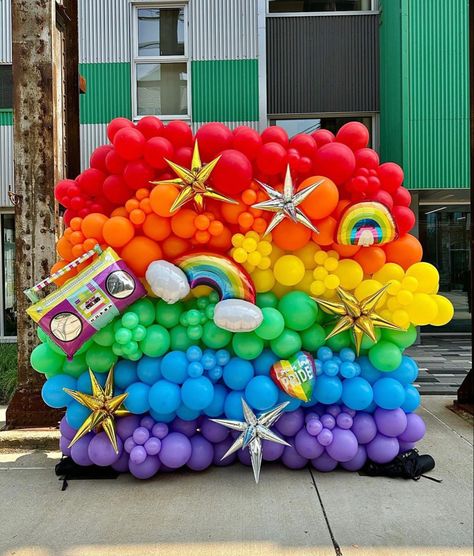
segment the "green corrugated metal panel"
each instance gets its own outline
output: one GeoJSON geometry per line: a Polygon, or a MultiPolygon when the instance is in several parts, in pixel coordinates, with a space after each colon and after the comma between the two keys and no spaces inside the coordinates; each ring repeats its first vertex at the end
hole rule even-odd
{"type": "Polygon", "coordinates": [[[13,125],[13,111],[11,110],[2,110],[4,109],[0,110],[0,126],[9,126],[13,125]]]}
{"type": "Polygon", "coordinates": [[[112,118],[120,116],[130,118],[131,114],[131,69],[129,63],[86,63],[80,65],[80,74],[86,78],[87,90],[86,94],[80,96],[80,121],[85,124],[102,123],[108,123],[112,118]]]}
{"type": "Polygon", "coordinates": [[[257,121],[259,117],[258,106],[258,61],[255,59],[243,60],[192,61],[191,69],[193,120],[198,122],[221,121],[257,121]]]}

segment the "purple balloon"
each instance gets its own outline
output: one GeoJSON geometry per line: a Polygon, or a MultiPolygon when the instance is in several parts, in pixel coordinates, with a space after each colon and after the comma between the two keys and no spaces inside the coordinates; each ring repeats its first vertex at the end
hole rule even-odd
{"type": "Polygon", "coordinates": [[[214,457],[214,448],[210,442],[200,435],[197,434],[190,439],[192,451],[191,456],[187,462],[187,466],[194,471],[200,471],[205,469],[211,465],[214,457]]]}
{"type": "Polygon", "coordinates": [[[388,437],[379,433],[378,432],[374,439],[366,445],[368,459],[378,463],[387,463],[394,459],[399,454],[399,444],[397,439],[392,437],[388,437]]]}
{"type": "Polygon", "coordinates": [[[74,444],[71,448],[71,456],[74,462],[82,466],[88,466],[93,464],[88,454],[88,448],[91,441],[94,436],[94,433],[89,433],[83,437],[74,443],[74,444]]]}
{"type": "Polygon", "coordinates": [[[176,417],[171,424],[171,430],[174,432],[180,433],[190,438],[196,433],[197,427],[197,420],[189,420],[191,421],[184,420],[178,417],[176,417]]]}
{"type": "Polygon", "coordinates": [[[326,413],[334,417],[335,418],[341,413],[341,409],[339,405],[336,405],[335,404],[328,406],[326,409],[326,413]]]}
{"type": "Polygon", "coordinates": [[[124,443],[124,450],[129,454],[130,454],[133,448],[137,445],[133,439],[133,437],[131,436],[127,438],[124,443]]]}
{"type": "Polygon", "coordinates": [[[282,434],[285,436],[293,436],[303,427],[304,423],[304,414],[303,409],[299,408],[296,410],[291,412],[287,412],[282,415],[275,424],[275,428],[282,434]]]}
{"type": "Polygon", "coordinates": [[[124,473],[129,471],[129,454],[124,450],[122,454],[118,460],[112,464],[112,468],[116,471],[121,472],[119,473],[124,473]]]}
{"type": "Polygon", "coordinates": [[[353,420],[352,416],[345,412],[342,412],[337,416],[336,421],[337,425],[342,429],[349,429],[351,428],[353,424],[353,420]]]}
{"type": "Polygon", "coordinates": [[[227,438],[231,430],[221,425],[214,422],[209,419],[204,419],[200,427],[201,433],[207,440],[213,443],[221,442],[227,438]]]}
{"type": "Polygon", "coordinates": [[[315,437],[309,434],[305,428],[302,428],[297,434],[294,439],[294,445],[296,450],[299,454],[301,456],[308,459],[313,459],[318,457],[324,452],[324,448],[318,441],[315,437]]]}
{"type": "Polygon", "coordinates": [[[341,462],[341,467],[349,471],[358,471],[364,466],[367,459],[367,455],[365,447],[359,444],[357,452],[354,458],[346,462],[341,462]]]}
{"type": "Polygon", "coordinates": [[[71,441],[71,439],[70,439],[65,436],[61,436],[60,439],[59,446],[62,453],[66,456],[71,456],[71,449],[68,447],[71,441]]]}
{"type": "Polygon", "coordinates": [[[148,455],[156,455],[160,452],[161,448],[161,440],[157,438],[153,437],[151,437],[145,442],[144,447],[148,455]]]}
{"type": "Polygon", "coordinates": [[[285,447],[284,445],[273,442],[267,440],[263,440],[262,444],[262,448],[263,460],[268,461],[275,461],[279,459],[282,455],[285,447]]]}
{"type": "Polygon", "coordinates": [[[335,427],[332,432],[333,436],[333,440],[331,444],[325,448],[330,457],[339,462],[344,462],[349,461],[354,458],[357,453],[358,445],[357,439],[353,433],[349,430],[342,429],[338,427],[335,427]]]}
{"type": "Polygon", "coordinates": [[[129,415],[116,420],[116,428],[117,434],[123,441],[132,436],[136,428],[140,426],[140,417],[137,415],[129,415]]]}
{"type": "Polygon", "coordinates": [[[136,478],[141,479],[147,479],[151,477],[157,473],[160,467],[160,461],[158,456],[147,456],[144,462],[139,464],[136,464],[131,461],[129,463],[129,470],[136,478]]]}
{"type": "Polygon", "coordinates": [[[425,434],[426,430],[426,426],[422,418],[418,415],[414,413],[407,414],[407,425],[405,431],[399,436],[399,440],[406,442],[416,442],[422,439],[425,434]]]}
{"type": "Polygon", "coordinates": [[[317,436],[322,430],[323,426],[319,418],[314,418],[306,422],[306,430],[309,434],[313,436],[317,436]]]}
{"type": "Polygon", "coordinates": [[[378,407],[374,413],[374,418],[379,432],[390,437],[396,437],[402,434],[405,430],[407,426],[407,417],[404,411],[400,408],[392,410],[388,410],[378,407]]]}
{"type": "Polygon", "coordinates": [[[150,416],[144,416],[140,421],[140,426],[145,428],[151,431],[155,423],[154,419],[150,416]]]}
{"type": "Polygon", "coordinates": [[[327,428],[323,428],[321,432],[317,435],[317,439],[320,444],[325,447],[331,444],[332,440],[333,440],[333,436],[332,432],[328,429],[327,428]]]}
{"type": "Polygon", "coordinates": [[[376,437],[377,431],[377,427],[374,418],[370,414],[363,412],[359,412],[354,416],[353,420],[353,424],[351,430],[355,435],[357,439],[359,444],[367,444],[376,437]]]}
{"type": "Polygon", "coordinates": [[[356,415],[357,411],[348,407],[344,405],[342,405],[342,411],[345,413],[349,414],[352,418],[356,415]]]}
{"type": "Polygon", "coordinates": [[[157,438],[162,439],[168,434],[169,430],[169,428],[167,424],[163,423],[157,423],[153,426],[152,431],[152,436],[156,437],[157,438]]]}
{"type": "Polygon", "coordinates": [[[335,427],[336,423],[336,422],[335,418],[331,415],[327,413],[323,415],[322,415],[320,420],[324,428],[331,430],[335,427]]]}
{"type": "MultiPolygon", "coordinates": [[[[301,456],[292,445],[285,447],[282,456],[281,460],[283,464],[287,467],[291,469],[300,469],[306,466],[308,462],[308,459],[301,456]]],[[[293,442],[289,439],[290,444],[294,444],[294,440],[293,442]]]]}
{"type": "Polygon", "coordinates": [[[243,465],[250,466],[251,462],[250,453],[248,448],[245,448],[245,450],[239,449],[237,452],[237,456],[239,460],[243,465]]]}
{"type": "Polygon", "coordinates": [[[150,437],[150,432],[147,428],[140,426],[134,432],[132,437],[133,437],[134,442],[138,445],[143,445],[150,437]]]}
{"type": "Polygon", "coordinates": [[[319,420],[319,414],[313,411],[311,411],[305,415],[305,423],[307,423],[311,420],[314,419],[319,420]]]}
{"type": "Polygon", "coordinates": [[[233,443],[233,440],[231,436],[228,436],[225,440],[214,445],[214,457],[213,461],[214,465],[219,466],[226,466],[231,464],[235,462],[237,455],[235,452],[223,459],[222,458],[227,451],[233,443]]]}
{"type": "Polygon", "coordinates": [[[179,468],[187,463],[191,456],[192,449],[190,440],[187,436],[179,432],[172,432],[162,439],[161,448],[159,456],[162,463],[173,469],[179,468]]]}
{"type": "Polygon", "coordinates": [[[312,465],[316,470],[323,472],[329,472],[333,470],[337,467],[338,462],[332,458],[325,452],[320,456],[310,461],[312,465]]]}
{"type": "Polygon", "coordinates": [[[73,439],[77,431],[77,430],[73,428],[68,424],[65,415],[61,420],[59,425],[59,429],[62,435],[68,439],[71,440],[73,439]]]}
{"type": "Polygon", "coordinates": [[[144,462],[147,456],[147,453],[145,449],[142,445],[137,445],[131,450],[130,455],[130,462],[131,462],[135,464],[140,464],[144,462]]]}
{"type": "Polygon", "coordinates": [[[415,443],[413,442],[406,442],[399,440],[399,453],[402,453],[410,450],[414,448],[415,447],[415,443]]]}
{"type": "Polygon", "coordinates": [[[105,432],[100,432],[93,437],[89,443],[88,454],[91,461],[98,466],[109,466],[118,460],[122,453],[123,449],[123,444],[121,439],[117,436],[117,441],[118,453],[116,453],[110,441],[105,432]]]}

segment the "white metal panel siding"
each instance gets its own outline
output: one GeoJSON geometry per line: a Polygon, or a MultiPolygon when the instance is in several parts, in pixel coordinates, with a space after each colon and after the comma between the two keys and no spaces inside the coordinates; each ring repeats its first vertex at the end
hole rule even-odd
{"type": "Polygon", "coordinates": [[[191,43],[191,60],[220,60],[253,59],[257,58],[258,49],[257,44],[257,0],[189,0],[189,24],[191,43]]]}
{"type": "Polygon", "coordinates": [[[78,4],[79,14],[79,59],[82,63],[130,62],[130,3],[126,0],[79,0],[78,4]]]}
{"type": "Polygon", "coordinates": [[[0,0],[0,63],[5,63],[10,64],[12,60],[12,48],[11,25],[11,0],[0,0]]]}
{"type": "Polygon", "coordinates": [[[0,126],[0,207],[5,207],[12,208],[8,195],[9,186],[13,186],[13,126],[0,126]]]}
{"type": "Polygon", "coordinates": [[[99,146],[109,143],[106,132],[107,124],[80,124],[80,137],[81,159],[81,171],[89,167],[89,161],[91,153],[99,146]]]}
{"type": "MultiPolygon", "coordinates": [[[[259,121],[244,121],[236,122],[220,122],[227,126],[232,130],[240,126],[244,125],[249,127],[258,131],[259,127],[259,121]]],[[[201,126],[209,122],[192,122],[191,125],[193,133],[196,133],[200,126],[201,126]]]]}

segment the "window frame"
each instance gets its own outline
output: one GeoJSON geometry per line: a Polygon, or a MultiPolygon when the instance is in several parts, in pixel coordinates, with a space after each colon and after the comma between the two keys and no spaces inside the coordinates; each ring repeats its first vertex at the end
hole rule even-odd
{"type": "Polygon", "coordinates": [[[380,11],[379,0],[370,0],[371,6],[370,10],[332,11],[295,12],[270,12],[270,4],[271,0],[266,0],[266,13],[267,17],[302,17],[315,16],[319,17],[330,16],[367,15],[378,14],[380,11]]]}
{"type": "Polygon", "coordinates": [[[186,63],[187,83],[187,115],[180,114],[176,115],[170,114],[152,114],[165,122],[176,120],[191,121],[191,75],[190,71],[191,67],[191,63],[189,49],[190,44],[189,21],[189,9],[188,0],[160,0],[162,1],[134,2],[131,5],[131,43],[130,47],[131,57],[131,87],[132,117],[133,121],[137,122],[142,118],[148,116],[148,114],[138,115],[137,74],[137,64],[143,63],[148,64],[186,63]],[[138,10],[144,8],[151,9],[182,8],[184,12],[184,55],[162,56],[138,56],[138,10]]]}
{"type": "Polygon", "coordinates": [[[10,67],[12,77],[12,81],[11,102],[11,106],[9,107],[0,107],[0,111],[3,112],[12,112],[13,110],[14,99],[13,94],[13,66],[11,62],[7,62],[1,61],[0,66],[4,67],[6,66],[10,67]]]}
{"type": "Polygon", "coordinates": [[[0,289],[0,343],[17,343],[17,335],[7,336],[5,334],[4,303],[4,288],[5,290],[4,277],[5,272],[4,265],[3,248],[4,244],[3,227],[3,215],[9,214],[15,216],[14,209],[2,208],[0,210],[0,268],[1,272],[0,289]]]}

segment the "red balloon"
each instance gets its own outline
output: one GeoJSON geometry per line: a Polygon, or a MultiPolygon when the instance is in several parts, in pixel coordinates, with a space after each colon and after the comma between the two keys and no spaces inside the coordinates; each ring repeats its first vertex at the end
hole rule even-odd
{"type": "Polygon", "coordinates": [[[104,173],[94,168],[90,168],[85,170],[77,177],[76,181],[82,193],[86,195],[98,195],[101,190],[102,185],[106,177],[104,173]]]}
{"type": "Polygon", "coordinates": [[[229,128],[223,124],[215,122],[207,123],[199,128],[196,134],[196,140],[198,141],[200,154],[202,160],[208,162],[215,158],[223,151],[230,148],[232,144],[233,136],[229,128]]]}
{"type": "Polygon", "coordinates": [[[298,173],[299,169],[299,166],[301,158],[298,152],[295,148],[290,148],[287,153],[288,161],[288,163],[293,174],[294,173],[298,173]]]}
{"type": "Polygon", "coordinates": [[[288,147],[289,141],[288,135],[286,131],[282,127],[278,126],[270,126],[263,131],[261,135],[262,140],[264,144],[269,143],[278,143],[284,147],[288,147]]]}
{"type": "Polygon", "coordinates": [[[396,205],[405,206],[410,206],[411,202],[411,195],[409,191],[405,188],[401,186],[402,187],[398,187],[393,195],[393,199],[396,205]]]}
{"type": "Polygon", "coordinates": [[[379,166],[379,158],[378,153],[374,150],[370,148],[362,148],[355,151],[356,166],[365,168],[374,169],[379,166]]]}
{"type": "Polygon", "coordinates": [[[179,147],[174,153],[172,160],[175,163],[186,168],[191,168],[192,160],[192,147],[179,147]]]}
{"type": "Polygon", "coordinates": [[[311,159],[313,158],[317,149],[317,144],[314,138],[310,135],[303,133],[301,133],[294,136],[290,141],[290,146],[298,151],[301,156],[307,157],[311,159]]]}
{"type": "Polygon", "coordinates": [[[262,144],[262,139],[258,132],[246,126],[239,126],[233,133],[233,138],[232,147],[245,155],[250,161],[254,160],[262,144]]]}
{"type": "Polygon", "coordinates": [[[128,188],[126,183],[122,176],[114,175],[109,175],[105,180],[102,186],[102,192],[104,196],[107,200],[115,205],[124,205],[127,200],[131,198],[133,194],[132,190],[128,188]]]}
{"type": "Polygon", "coordinates": [[[169,140],[163,137],[155,137],[147,140],[144,150],[144,159],[151,167],[162,170],[166,169],[169,166],[165,159],[172,159],[174,152],[173,146],[169,140]]]}
{"type": "Polygon", "coordinates": [[[123,173],[123,177],[128,187],[136,190],[142,188],[152,188],[150,181],[154,179],[155,173],[152,167],[143,161],[139,160],[140,161],[133,161],[128,163],[123,173]]]}
{"type": "Polygon", "coordinates": [[[393,200],[391,196],[388,192],[383,190],[379,190],[371,199],[374,200],[383,204],[391,211],[393,207],[393,200]]]}
{"type": "Polygon", "coordinates": [[[379,190],[380,190],[381,184],[379,178],[378,178],[374,176],[369,176],[368,179],[368,186],[366,191],[367,195],[371,196],[376,195],[379,190]]]}
{"type": "Polygon", "coordinates": [[[123,128],[116,132],[113,142],[117,153],[124,159],[128,161],[140,158],[143,154],[146,142],[145,138],[141,132],[133,128],[123,128]]]}
{"type": "Polygon", "coordinates": [[[69,198],[69,187],[73,186],[77,187],[75,181],[70,179],[62,179],[55,185],[54,192],[55,197],[59,203],[64,204],[63,201],[64,198],[69,198]]]}
{"type": "Polygon", "coordinates": [[[319,129],[311,133],[311,137],[315,140],[318,148],[326,144],[333,142],[335,138],[334,134],[330,131],[326,129],[319,129]]]}
{"type": "Polygon", "coordinates": [[[274,175],[284,172],[287,164],[288,157],[286,149],[281,144],[274,142],[266,143],[262,146],[257,155],[256,162],[257,167],[263,174],[274,175]]]}
{"type": "Polygon", "coordinates": [[[363,176],[356,176],[351,180],[350,184],[350,188],[352,192],[366,193],[368,188],[368,178],[367,178],[363,176]]]}
{"type": "Polygon", "coordinates": [[[323,146],[316,152],[315,161],[315,167],[317,170],[317,174],[327,177],[333,181],[336,185],[340,185],[349,179],[352,175],[355,169],[355,158],[353,153],[349,147],[341,143],[333,142],[323,146]]]}
{"type": "Polygon", "coordinates": [[[70,199],[69,206],[72,209],[78,211],[85,207],[86,202],[83,196],[75,196],[70,199]]]}
{"type": "Polygon", "coordinates": [[[336,141],[346,144],[350,148],[354,151],[360,149],[367,147],[369,140],[369,132],[365,125],[359,122],[353,121],[345,124],[339,129],[336,135],[336,141]]]}
{"type": "Polygon", "coordinates": [[[253,171],[251,163],[245,155],[238,151],[233,149],[229,149],[222,152],[219,161],[213,170],[210,177],[210,181],[216,190],[232,197],[250,187],[252,179],[253,171]]]}
{"type": "Polygon", "coordinates": [[[105,161],[106,157],[109,152],[113,150],[113,145],[103,145],[96,148],[92,153],[90,157],[90,166],[99,170],[103,172],[107,172],[105,161]]]}
{"type": "Polygon", "coordinates": [[[69,226],[72,219],[73,218],[77,216],[77,213],[74,211],[70,209],[66,209],[66,210],[63,215],[63,219],[66,226],[69,226]]]}
{"type": "Polygon", "coordinates": [[[162,136],[169,140],[172,144],[174,149],[177,149],[183,147],[189,147],[193,145],[193,134],[191,128],[187,123],[180,120],[174,120],[169,122],[162,132],[162,136]]]}
{"type": "Polygon", "coordinates": [[[311,172],[312,168],[312,161],[309,157],[305,156],[304,156],[300,158],[298,165],[298,172],[301,176],[305,176],[309,174],[311,172]]]}
{"type": "Polygon", "coordinates": [[[395,193],[398,187],[402,185],[404,177],[403,169],[397,164],[392,162],[388,162],[381,165],[378,169],[378,175],[381,181],[382,187],[384,189],[390,193],[395,193]]]}
{"type": "Polygon", "coordinates": [[[158,117],[154,116],[146,116],[141,118],[137,124],[136,123],[136,128],[143,134],[146,139],[161,135],[163,131],[164,127],[163,123],[158,117]]]}
{"type": "Polygon", "coordinates": [[[392,214],[395,220],[400,235],[406,234],[408,232],[414,227],[415,223],[415,216],[412,210],[405,206],[395,206],[392,210],[392,214]]]}
{"type": "Polygon", "coordinates": [[[134,128],[133,122],[126,118],[119,117],[112,120],[107,126],[107,135],[110,141],[113,142],[115,135],[120,129],[125,128],[134,128]]]}
{"type": "Polygon", "coordinates": [[[115,174],[122,174],[124,169],[126,165],[126,161],[121,158],[118,154],[114,148],[106,155],[105,161],[105,165],[108,173],[115,174]]]}

